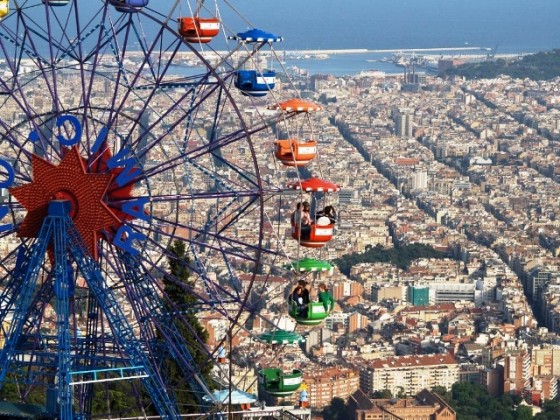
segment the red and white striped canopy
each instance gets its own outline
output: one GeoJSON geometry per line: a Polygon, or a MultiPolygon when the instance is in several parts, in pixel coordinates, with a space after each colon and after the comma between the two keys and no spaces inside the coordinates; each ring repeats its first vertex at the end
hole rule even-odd
{"type": "Polygon", "coordinates": [[[298,190],[302,190],[308,192],[336,192],[340,190],[341,186],[335,184],[329,181],[327,181],[314,177],[313,177],[306,180],[291,182],[287,184],[287,187],[293,189],[298,190]]]}

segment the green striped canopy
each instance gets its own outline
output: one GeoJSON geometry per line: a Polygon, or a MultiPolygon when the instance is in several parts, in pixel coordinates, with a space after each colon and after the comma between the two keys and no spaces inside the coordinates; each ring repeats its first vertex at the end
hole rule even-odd
{"type": "Polygon", "coordinates": [[[300,334],[292,331],[276,330],[272,331],[265,332],[259,335],[258,336],[259,341],[265,342],[269,344],[293,344],[306,341],[300,334]]]}
{"type": "Polygon", "coordinates": [[[333,266],[329,263],[325,261],[318,260],[310,258],[305,258],[298,261],[294,261],[286,266],[288,268],[300,272],[327,272],[332,275],[333,270],[333,266]]]}

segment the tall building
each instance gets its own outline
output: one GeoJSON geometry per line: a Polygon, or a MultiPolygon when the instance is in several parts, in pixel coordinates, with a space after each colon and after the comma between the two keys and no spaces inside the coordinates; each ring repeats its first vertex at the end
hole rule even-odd
{"type": "Polygon", "coordinates": [[[428,186],[428,174],[426,169],[419,167],[415,167],[411,175],[411,190],[427,190],[428,186]]]}
{"type": "Polygon", "coordinates": [[[395,116],[395,136],[403,138],[408,138],[412,137],[413,121],[413,116],[410,110],[400,110],[395,116]]]}
{"type": "Polygon", "coordinates": [[[366,316],[358,312],[353,312],[348,318],[348,326],[347,331],[349,335],[360,329],[366,328],[369,323],[369,318],[366,316]]]}
{"type": "Polygon", "coordinates": [[[538,348],[532,348],[532,373],[534,376],[545,375],[551,375],[560,376],[560,347],[538,348]]]}
{"type": "MultiPolygon", "coordinates": [[[[150,124],[150,119],[152,112],[146,108],[139,116],[138,121],[138,140],[139,138],[138,146],[134,148],[140,153],[143,153],[147,145],[150,138],[149,128],[150,124]]],[[[141,155],[138,159],[143,168],[146,162],[147,155],[141,155]]]]}
{"type": "Polygon", "coordinates": [[[360,389],[370,396],[374,391],[387,389],[394,395],[401,393],[408,395],[414,395],[425,389],[431,389],[436,386],[442,386],[449,390],[459,379],[459,366],[451,354],[438,354],[434,355],[417,355],[390,357],[373,361],[364,366],[360,371],[360,389]]]}
{"type": "Polygon", "coordinates": [[[364,291],[363,287],[360,282],[348,281],[338,282],[333,286],[333,296],[335,300],[341,300],[347,297],[356,296],[362,296],[364,291]]]}
{"type": "Polygon", "coordinates": [[[532,378],[532,400],[535,405],[541,406],[544,401],[556,398],[558,394],[558,377],[549,375],[547,376],[540,376],[532,378]]]}
{"type": "Polygon", "coordinates": [[[530,378],[531,358],[529,352],[524,350],[516,350],[505,354],[504,359],[504,393],[514,393],[520,395],[530,387],[530,378]]]}

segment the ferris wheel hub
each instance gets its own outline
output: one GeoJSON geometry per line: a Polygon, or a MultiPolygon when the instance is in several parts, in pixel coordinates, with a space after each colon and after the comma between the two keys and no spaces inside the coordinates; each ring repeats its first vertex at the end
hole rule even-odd
{"type": "Polygon", "coordinates": [[[68,215],[74,220],[79,212],[78,200],[73,192],[65,189],[61,189],[63,190],[57,191],[54,195],[54,200],[63,200],[68,201],[69,207],[68,211],[68,215]]]}
{"type": "Polygon", "coordinates": [[[37,237],[42,224],[48,213],[48,206],[53,199],[60,200],[68,200],[71,206],[69,214],[72,218],[91,255],[97,257],[97,242],[101,235],[103,230],[122,223],[121,219],[110,209],[104,200],[113,177],[113,173],[87,173],[83,159],[75,147],[66,152],[59,165],[55,165],[35,155],[32,158],[33,179],[30,183],[10,188],[10,192],[28,212],[21,223],[18,234],[22,237],[37,237]]]}

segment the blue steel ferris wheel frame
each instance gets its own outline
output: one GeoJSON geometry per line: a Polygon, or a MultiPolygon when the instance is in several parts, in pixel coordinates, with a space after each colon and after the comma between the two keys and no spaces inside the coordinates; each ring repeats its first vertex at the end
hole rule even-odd
{"type": "MultiPolygon", "coordinates": [[[[24,0],[11,5],[11,12],[0,23],[0,107],[0,130],[0,173],[7,175],[0,183],[2,191],[34,183],[35,157],[60,166],[70,148],[76,148],[89,172],[113,174],[112,191],[104,195],[105,202],[120,218],[118,226],[102,228],[92,256],[68,214],[46,215],[41,221],[41,231],[31,238],[21,238],[13,251],[0,258],[0,332],[7,340],[0,352],[0,388],[8,378],[17,377],[24,390],[46,381],[47,394],[54,397],[60,418],[91,416],[93,372],[104,368],[131,369],[141,377],[154,407],[164,419],[180,415],[158,366],[162,347],[177,362],[199,400],[211,394],[200,373],[215,355],[189,324],[195,345],[208,356],[204,362],[195,362],[184,339],[170,323],[165,308],[171,306],[177,319],[185,321],[181,308],[174,306],[160,284],[165,275],[198,300],[196,310],[212,310],[222,315],[232,331],[244,313],[255,273],[243,290],[235,275],[236,265],[249,263],[256,272],[262,252],[263,192],[257,161],[250,134],[266,128],[264,124],[248,128],[229,88],[236,68],[224,59],[217,68],[194,47],[183,42],[169,23],[178,3],[166,14],[148,6],[131,13],[119,13],[108,1],[98,0],[98,8],[88,14],[81,13],[80,0],[72,0],[62,7],[39,0],[24,0]],[[193,287],[169,275],[165,260],[176,258],[167,248],[176,240],[186,241],[193,287]],[[195,55],[204,68],[198,73],[177,77],[175,62],[185,50],[195,55]],[[49,334],[44,311],[56,300],[57,334],[49,334]],[[110,314],[119,300],[131,308],[131,328],[121,314],[110,314]],[[235,230],[249,225],[255,235],[249,239],[241,239],[235,230]],[[226,275],[217,281],[210,271],[226,267],[226,275]],[[143,24],[157,27],[155,35],[144,36],[143,24]],[[44,257],[55,237],[63,243],[44,257]],[[73,374],[81,377],[76,386],[69,386],[73,374]],[[77,286],[79,271],[88,287],[77,286]],[[81,310],[87,321],[76,321],[81,310]],[[84,295],[77,300],[78,287],[84,295]]],[[[20,232],[27,208],[8,193],[0,207],[0,240],[8,242],[20,232]]]]}

